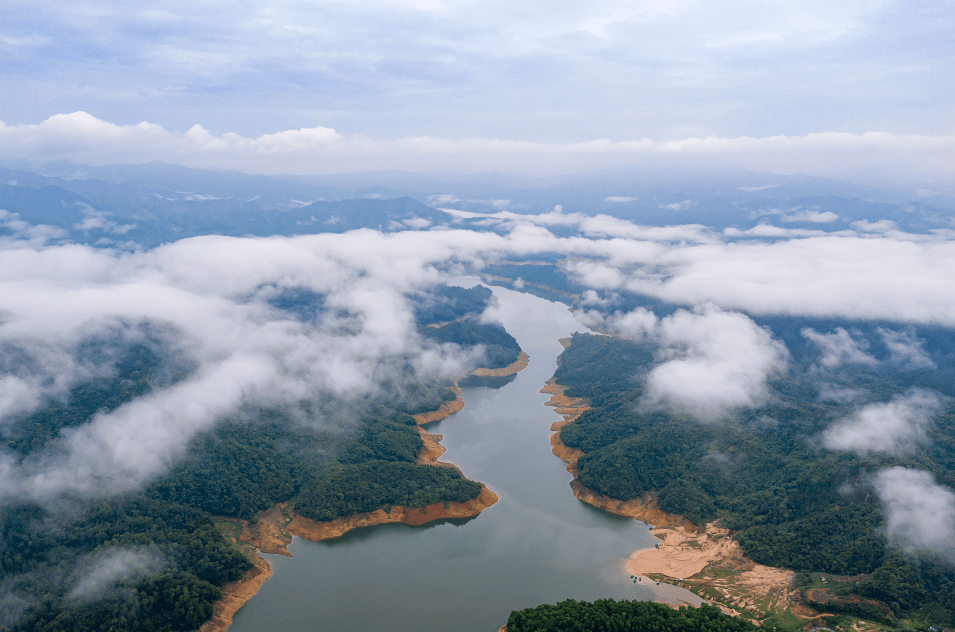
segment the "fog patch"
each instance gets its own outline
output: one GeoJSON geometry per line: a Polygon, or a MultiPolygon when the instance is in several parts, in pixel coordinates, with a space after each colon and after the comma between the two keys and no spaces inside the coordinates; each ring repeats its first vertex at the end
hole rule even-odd
{"type": "Polygon", "coordinates": [[[0,307],[6,314],[0,325],[0,351],[8,340],[9,370],[4,371],[0,352],[0,401],[7,417],[35,409],[45,397],[62,397],[78,379],[111,370],[110,352],[145,337],[131,323],[159,323],[179,339],[193,370],[178,383],[159,383],[149,392],[111,410],[101,410],[79,426],[66,428],[24,457],[0,448],[0,503],[33,500],[49,505],[64,493],[87,499],[137,489],[166,472],[185,453],[192,438],[239,411],[265,407],[291,411],[293,417],[316,428],[328,420],[306,414],[327,400],[400,400],[409,381],[451,379],[479,361],[481,349],[463,351],[454,345],[442,346],[420,339],[407,296],[440,280],[432,263],[468,256],[475,233],[399,233],[393,236],[367,230],[344,234],[262,239],[211,237],[187,239],[146,252],[125,254],[78,246],[0,251],[0,307]],[[294,289],[298,298],[323,297],[309,317],[275,308],[274,299],[285,288],[294,289]],[[115,344],[84,344],[92,338],[96,341],[118,340],[115,344]]]}
{"type": "Polygon", "coordinates": [[[875,366],[879,364],[877,359],[864,351],[867,344],[864,340],[860,341],[855,340],[849,332],[843,328],[837,327],[831,334],[825,334],[818,332],[811,328],[805,328],[801,331],[802,335],[821,349],[822,353],[820,364],[826,368],[833,369],[844,364],[859,364],[867,366],[875,366]]]}
{"type": "Polygon", "coordinates": [[[76,571],[73,585],[67,595],[68,600],[76,602],[87,602],[121,594],[132,590],[132,585],[149,576],[161,572],[166,566],[165,557],[154,547],[126,547],[118,546],[97,553],[81,562],[76,571]]]}
{"type": "Polygon", "coordinates": [[[853,388],[846,388],[831,384],[821,384],[819,391],[819,399],[822,401],[828,401],[845,404],[851,403],[860,399],[865,396],[867,392],[863,389],[853,388]]]}
{"type": "Polygon", "coordinates": [[[863,455],[875,453],[911,453],[917,445],[926,441],[926,429],[932,417],[941,406],[940,398],[930,391],[915,388],[909,390],[906,394],[893,397],[891,401],[866,405],[847,418],[840,421],[823,432],[822,439],[826,448],[838,451],[848,451],[863,455]]]}
{"type": "Polygon", "coordinates": [[[660,362],[646,376],[646,392],[641,405],[650,408],[665,407],[688,413],[703,421],[713,421],[736,409],[757,407],[769,399],[768,379],[784,374],[788,365],[788,351],[782,343],[773,339],[769,332],[741,313],[725,312],[713,305],[697,307],[694,311],[680,310],[660,320],[645,307],[611,319],[612,328],[636,340],[646,340],[657,344],[660,362]]]}
{"type": "Polygon", "coordinates": [[[0,586],[0,627],[9,628],[13,627],[24,613],[34,603],[18,593],[13,588],[15,581],[9,579],[0,586]]]}
{"type": "Polygon", "coordinates": [[[883,504],[886,518],[885,533],[890,543],[912,554],[928,551],[951,563],[955,563],[955,549],[952,545],[955,540],[955,493],[950,489],[936,483],[934,477],[928,472],[902,467],[893,467],[879,472],[874,481],[874,485],[883,504]]]}
{"type": "Polygon", "coordinates": [[[890,352],[890,362],[906,370],[936,369],[937,365],[929,356],[924,349],[924,341],[916,336],[915,332],[911,330],[894,331],[880,327],[877,330],[890,352]]]}

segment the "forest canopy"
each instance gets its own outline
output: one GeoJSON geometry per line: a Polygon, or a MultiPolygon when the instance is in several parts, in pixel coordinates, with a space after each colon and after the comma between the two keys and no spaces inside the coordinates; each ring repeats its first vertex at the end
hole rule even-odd
{"type": "MultiPolygon", "coordinates": [[[[138,490],[87,498],[63,496],[53,503],[16,500],[0,506],[0,629],[15,632],[103,631],[182,632],[196,629],[210,617],[223,585],[239,579],[252,565],[250,559],[219,530],[217,518],[250,519],[279,502],[291,502],[304,517],[326,520],[398,505],[414,508],[440,502],[465,502],[477,496],[483,487],[455,470],[415,463],[423,444],[413,414],[436,409],[456,396],[449,380],[421,379],[407,360],[402,358],[382,380],[380,392],[346,401],[307,401],[296,407],[246,407],[194,436],[173,467],[138,490]],[[334,415],[337,426],[318,422],[334,415]]],[[[80,344],[74,351],[89,377],[76,381],[65,393],[48,396],[35,410],[10,416],[0,429],[7,449],[23,465],[101,415],[181,383],[196,369],[174,343],[175,333],[146,321],[120,324],[80,344]]],[[[472,315],[484,311],[491,293],[485,288],[456,288],[439,285],[419,310],[421,320],[472,315]]],[[[485,343],[499,362],[517,343],[500,327],[467,322],[436,330],[439,339],[468,346],[485,343]]],[[[305,321],[321,319],[325,298],[312,292],[268,289],[271,306],[305,321]]],[[[0,349],[0,368],[17,368],[19,350],[9,345],[0,349]]]]}
{"type": "MultiPolygon", "coordinates": [[[[684,516],[699,524],[720,518],[735,534],[746,555],[759,563],[807,573],[818,572],[860,577],[851,587],[855,594],[881,601],[897,616],[915,616],[947,625],[955,625],[955,567],[933,550],[919,550],[917,558],[903,553],[885,538],[886,518],[883,506],[871,485],[874,471],[889,468],[918,468],[932,473],[940,483],[955,487],[955,412],[949,404],[937,408],[929,429],[931,440],[914,445],[911,450],[873,454],[820,449],[819,437],[838,420],[852,417],[859,404],[822,397],[814,364],[819,358],[803,345],[788,373],[769,382],[772,393],[764,405],[736,411],[718,421],[705,423],[684,412],[645,405],[646,376],[659,361],[652,344],[608,336],[575,333],[554,377],[567,388],[567,395],[586,397],[592,407],[560,432],[563,443],[586,453],[578,461],[580,482],[588,488],[623,501],[653,492],[661,509],[684,516]]],[[[913,372],[874,367],[851,367],[840,372],[840,388],[865,390],[878,407],[880,401],[938,401],[913,390],[913,372]]],[[[936,355],[933,361],[949,368],[952,359],[936,355]]],[[[862,604],[858,616],[873,615],[862,604]]]]}

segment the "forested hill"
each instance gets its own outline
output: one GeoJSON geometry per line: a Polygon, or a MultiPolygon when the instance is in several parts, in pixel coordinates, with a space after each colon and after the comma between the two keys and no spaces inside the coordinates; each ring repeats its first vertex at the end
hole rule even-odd
{"type": "Polygon", "coordinates": [[[554,605],[547,605],[511,612],[506,625],[507,632],[751,632],[757,629],[753,624],[745,620],[724,615],[716,607],[686,608],[674,609],[660,603],[606,599],[588,602],[569,599],[554,605]]]}
{"type": "MultiPolygon", "coordinates": [[[[220,531],[221,518],[250,519],[279,502],[291,502],[300,515],[321,521],[397,505],[414,508],[441,502],[467,502],[480,494],[481,484],[465,479],[458,470],[415,463],[423,444],[413,414],[433,410],[456,397],[449,382],[425,380],[406,367],[399,388],[352,401],[307,402],[295,410],[249,406],[196,436],[171,469],[139,491],[86,498],[65,495],[52,504],[8,499],[0,508],[0,629],[18,632],[193,631],[209,618],[223,584],[240,579],[252,564],[220,531]],[[337,426],[322,420],[336,413],[337,426]]],[[[42,457],[50,446],[92,421],[99,412],[112,410],[187,379],[195,368],[178,354],[174,332],[146,322],[122,325],[79,345],[77,352],[92,376],[74,384],[64,396],[50,396],[36,411],[9,416],[0,428],[8,452],[23,464],[42,457]]],[[[441,286],[416,297],[424,315],[467,315],[482,312],[491,294],[484,288],[464,289],[441,286]]],[[[278,296],[275,306],[303,319],[314,319],[323,309],[322,297],[305,292],[278,296]]],[[[513,340],[503,329],[468,324],[471,336],[451,336],[463,346],[513,340]]],[[[19,349],[1,347],[0,367],[14,366],[19,349]]]]}
{"type": "MultiPolygon", "coordinates": [[[[942,484],[955,487],[955,414],[950,403],[941,403],[926,431],[928,439],[905,451],[866,454],[821,449],[819,436],[837,420],[851,416],[858,405],[821,396],[814,356],[793,354],[788,373],[770,382],[771,395],[761,407],[739,410],[709,424],[664,408],[642,405],[648,372],[660,361],[651,345],[613,337],[575,333],[555,375],[557,383],[567,386],[567,395],[587,398],[592,408],[561,430],[562,443],[585,453],[578,462],[580,483],[612,498],[628,500],[653,491],[662,510],[680,514],[697,523],[722,518],[750,558],[764,565],[788,568],[804,574],[823,573],[849,577],[841,590],[883,604],[883,610],[849,598],[840,607],[863,618],[913,619],[948,626],[955,625],[955,567],[936,551],[904,552],[886,539],[884,509],[871,485],[876,472],[894,468],[911,468],[929,472],[942,484]]],[[[912,394],[912,371],[856,366],[840,372],[840,389],[864,389],[878,403],[912,394]]],[[[933,361],[944,369],[952,360],[936,354],[933,361]]]]}

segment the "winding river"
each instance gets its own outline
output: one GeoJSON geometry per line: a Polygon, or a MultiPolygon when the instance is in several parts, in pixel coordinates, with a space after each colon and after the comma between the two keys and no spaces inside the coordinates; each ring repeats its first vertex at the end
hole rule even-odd
{"type": "Polygon", "coordinates": [[[634,550],[655,545],[646,524],[593,508],[573,497],[565,464],[550,452],[548,427],[560,417],[544,404],[550,397],[537,392],[553,374],[561,348],[558,339],[584,329],[561,304],[496,287],[498,317],[531,357],[530,366],[515,376],[488,383],[463,383],[464,410],[428,427],[429,432],[442,434],[447,451],[442,459],[456,463],[469,478],[483,482],[500,496],[500,501],[476,517],[413,527],[391,524],[354,530],[339,538],[315,543],[296,538],[288,548],[294,557],[267,555],[275,574],[237,614],[229,632],[309,631],[314,632],[493,632],[503,625],[512,610],[573,598],[590,600],[604,598],[701,602],[694,594],[676,587],[644,581],[633,584],[623,564],[634,550]]]}

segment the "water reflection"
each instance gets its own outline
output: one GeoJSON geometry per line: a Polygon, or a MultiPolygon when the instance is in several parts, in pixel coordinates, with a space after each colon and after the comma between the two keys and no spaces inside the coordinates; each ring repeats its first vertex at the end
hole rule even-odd
{"type": "Polygon", "coordinates": [[[340,536],[320,541],[316,544],[329,547],[345,545],[349,545],[355,542],[361,542],[385,535],[390,530],[402,530],[425,531],[446,525],[462,526],[476,519],[478,515],[462,518],[448,518],[440,519],[421,525],[409,525],[401,523],[391,523],[359,527],[346,532],[340,536]]]}
{"type": "Polygon", "coordinates": [[[483,387],[493,389],[499,389],[511,383],[516,379],[516,375],[512,375],[500,377],[496,376],[479,376],[471,375],[459,381],[459,385],[463,388],[470,388],[483,387]]]}

